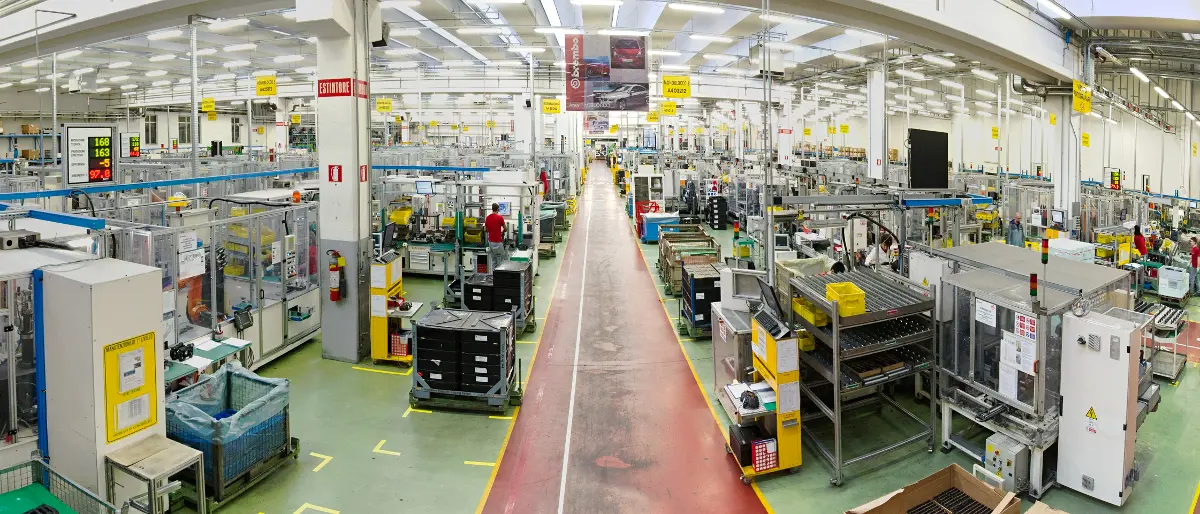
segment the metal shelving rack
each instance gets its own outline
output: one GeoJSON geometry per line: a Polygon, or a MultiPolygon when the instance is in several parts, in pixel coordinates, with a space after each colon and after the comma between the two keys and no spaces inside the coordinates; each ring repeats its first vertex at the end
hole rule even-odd
{"type": "Polygon", "coordinates": [[[931,290],[927,295],[916,292],[920,286],[871,271],[857,270],[851,273],[793,278],[790,282],[793,298],[803,298],[828,315],[830,323],[819,328],[789,309],[792,326],[805,329],[820,343],[814,350],[799,352],[802,369],[813,373],[802,373],[800,389],[833,424],[834,440],[831,450],[815,436],[811,419],[804,422],[803,434],[832,466],[831,485],[842,485],[844,467],[879,456],[924,439],[931,453],[935,443],[936,409],[935,394],[930,394],[928,420],[924,419],[903,407],[879,387],[933,369],[937,347],[935,324],[931,321],[936,298],[931,290]],[[853,457],[843,456],[843,413],[877,401],[888,404],[918,424],[921,430],[902,439],[853,457]],[[866,293],[866,313],[852,316],[838,316],[838,303],[827,301],[825,295],[826,284],[851,281],[866,293]],[[832,384],[841,384],[835,395],[832,384]]]}

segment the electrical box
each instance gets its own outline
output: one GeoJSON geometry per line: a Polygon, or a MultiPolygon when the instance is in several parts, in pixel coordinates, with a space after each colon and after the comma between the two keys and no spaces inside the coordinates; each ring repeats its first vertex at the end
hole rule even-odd
{"type": "Polygon", "coordinates": [[[948,260],[914,251],[907,254],[909,261],[909,279],[932,289],[936,294],[935,298],[938,315],[938,319],[942,321],[948,321],[953,319],[953,305],[943,301],[942,278],[948,276],[953,273],[948,260]]]}
{"type": "Polygon", "coordinates": [[[1063,317],[1061,392],[1062,408],[1059,424],[1059,441],[1058,483],[1087,495],[1118,506],[1126,502],[1139,475],[1134,459],[1138,387],[1138,363],[1145,327],[1151,318],[1146,315],[1114,307],[1103,313],[1089,313],[1082,318],[1068,312],[1063,317]]]}
{"type": "Polygon", "coordinates": [[[1029,463],[1030,451],[1027,446],[1002,433],[995,433],[986,440],[986,449],[983,460],[985,469],[1003,481],[1001,488],[1008,492],[1017,492],[1028,488],[1029,480],[1029,463]]]}

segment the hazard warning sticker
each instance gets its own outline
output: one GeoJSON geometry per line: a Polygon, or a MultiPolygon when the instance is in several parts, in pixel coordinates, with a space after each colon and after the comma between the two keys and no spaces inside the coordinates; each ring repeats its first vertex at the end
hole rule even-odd
{"type": "Polygon", "coordinates": [[[1094,407],[1090,407],[1086,415],[1088,420],[1086,426],[1087,431],[1091,433],[1098,433],[1098,429],[1097,424],[1098,420],[1095,412],[1094,407]]]}

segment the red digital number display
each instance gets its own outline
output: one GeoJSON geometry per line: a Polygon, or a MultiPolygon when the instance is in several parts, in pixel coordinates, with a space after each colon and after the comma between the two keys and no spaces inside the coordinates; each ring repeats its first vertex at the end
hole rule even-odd
{"type": "Polygon", "coordinates": [[[87,143],[88,149],[87,153],[88,161],[88,182],[100,182],[111,181],[113,177],[112,162],[112,137],[87,137],[87,143]]]}

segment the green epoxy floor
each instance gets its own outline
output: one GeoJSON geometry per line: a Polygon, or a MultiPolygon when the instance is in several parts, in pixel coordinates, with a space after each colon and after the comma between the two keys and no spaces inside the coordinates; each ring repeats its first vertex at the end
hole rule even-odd
{"type": "MultiPolygon", "coordinates": [[[[409,411],[410,374],[408,368],[372,364],[369,359],[357,365],[322,359],[319,337],[257,371],[262,376],[290,378],[290,411],[293,436],[301,439],[299,461],[290,463],[223,508],[220,512],[277,514],[324,513],[364,514],[410,512],[439,513],[471,513],[477,510],[512,420],[513,408],[502,414],[436,410],[429,412],[409,411]]],[[[517,355],[523,367],[522,380],[526,380],[559,270],[560,258],[541,259],[534,287],[537,330],[518,335],[517,355]]],[[[408,275],[403,278],[406,299],[427,302],[422,315],[441,299],[442,279],[408,275]]],[[[557,244],[557,255],[562,256],[568,234],[563,233],[563,241],[557,244]]]]}
{"type": "MultiPolygon", "coordinates": [[[[262,375],[291,378],[291,406],[293,434],[301,439],[301,457],[222,510],[233,513],[298,514],[303,512],[372,513],[417,512],[474,513],[484,493],[507,432],[512,421],[483,414],[441,411],[407,412],[411,376],[356,370],[354,365],[321,359],[319,339],[259,370],[262,375]],[[333,457],[315,472],[325,459],[309,453],[333,457]]],[[[1200,405],[1200,384],[1194,364],[1189,364],[1179,385],[1162,383],[1162,403],[1143,425],[1136,448],[1143,476],[1127,506],[1117,509],[1061,487],[1052,489],[1043,501],[1073,514],[1116,513],[1188,513],[1200,474],[1200,420],[1193,421],[1189,414],[1193,405],[1200,405]]],[[[804,466],[799,474],[762,477],[757,482],[772,511],[780,513],[839,513],[899,488],[954,462],[969,469],[971,463],[962,452],[930,454],[919,444],[894,452],[885,458],[850,468],[845,486],[830,487],[828,465],[806,444],[804,466]]],[[[538,331],[524,336],[517,350],[527,374],[558,274],[559,259],[544,259],[536,282],[538,331]]],[[[693,340],[684,336],[680,341],[706,393],[713,398],[711,344],[707,336],[693,340]]],[[[410,299],[425,301],[440,299],[441,279],[405,277],[405,290],[410,299]]],[[[678,316],[675,298],[664,294],[658,277],[647,277],[657,284],[670,317],[678,316]]],[[[657,259],[657,245],[640,245],[653,273],[657,259]]],[[[886,438],[889,425],[866,421],[860,426],[886,438]]],[[[732,231],[711,231],[728,255],[732,231]]],[[[363,362],[357,366],[397,373],[405,369],[363,362]]],[[[1192,301],[1189,318],[1200,321],[1200,302],[1192,301]]],[[[722,425],[729,423],[720,406],[713,404],[722,425]]],[[[558,245],[558,256],[562,255],[565,242],[558,245]]],[[[726,512],[718,505],[710,512],[726,512]]],[[[739,480],[731,471],[729,480],[739,480]]]]}

